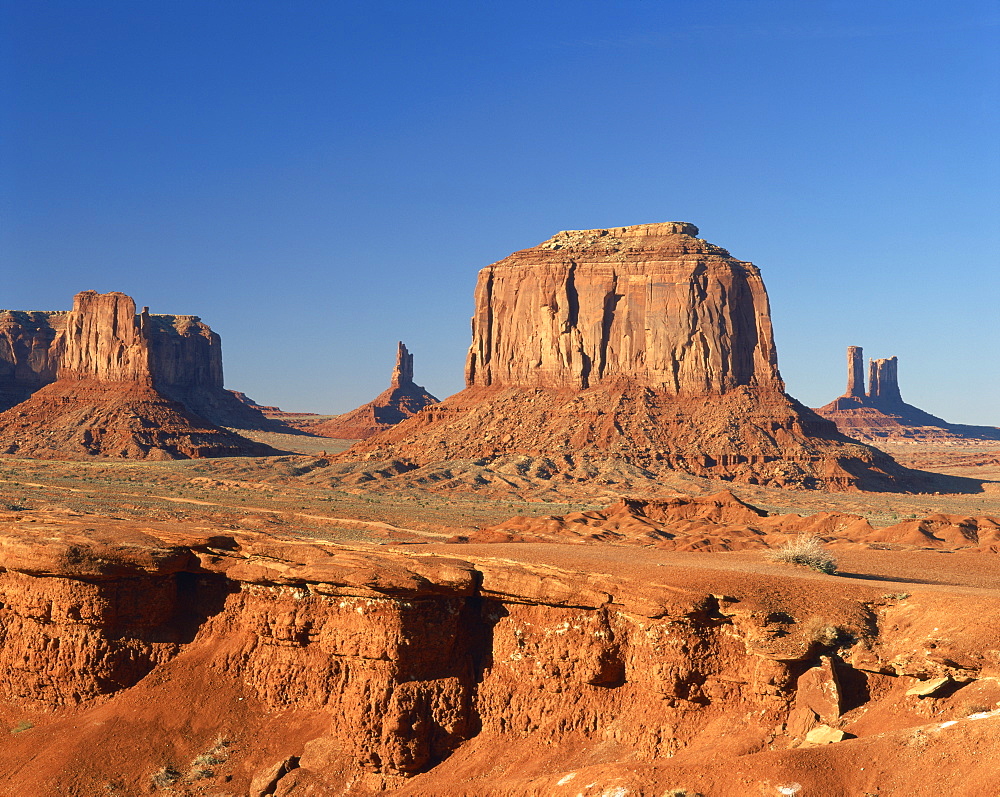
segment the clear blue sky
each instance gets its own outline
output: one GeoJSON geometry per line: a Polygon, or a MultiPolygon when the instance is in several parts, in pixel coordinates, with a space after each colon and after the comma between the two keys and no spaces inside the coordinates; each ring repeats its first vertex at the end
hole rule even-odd
{"type": "Polygon", "coordinates": [[[229,0],[5,0],[0,8],[0,307],[67,310],[77,290],[126,291],[154,312],[198,314],[223,336],[227,385],[288,409],[339,413],[368,400],[387,385],[398,338],[414,352],[417,381],[442,398],[460,389],[477,269],[560,231],[674,220],[695,222],[707,239],[760,266],[771,296],[781,369],[790,393],[814,407],[843,392],[845,346],[862,345],[870,356],[899,355],[903,398],[951,421],[1000,424],[1000,1],[725,0],[328,2],[229,0]]]}

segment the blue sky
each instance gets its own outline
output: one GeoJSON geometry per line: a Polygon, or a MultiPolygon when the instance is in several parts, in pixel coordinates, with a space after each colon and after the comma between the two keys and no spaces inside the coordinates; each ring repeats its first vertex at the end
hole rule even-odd
{"type": "Polygon", "coordinates": [[[460,389],[477,269],[560,231],[674,220],[695,222],[705,238],[760,266],[771,298],[781,369],[790,393],[813,407],[843,392],[845,346],[863,345],[867,356],[898,355],[904,399],[955,422],[1000,424],[1000,2],[735,0],[495,2],[120,1],[7,0],[0,7],[0,307],[65,310],[78,290],[125,291],[155,312],[198,314],[223,336],[227,385],[288,409],[339,413],[368,400],[387,385],[398,339],[414,352],[417,381],[442,398],[460,389]]]}

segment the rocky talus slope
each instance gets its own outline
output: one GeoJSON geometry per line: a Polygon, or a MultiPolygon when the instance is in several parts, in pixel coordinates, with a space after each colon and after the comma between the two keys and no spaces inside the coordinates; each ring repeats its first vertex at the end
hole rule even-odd
{"type": "Polygon", "coordinates": [[[882,489],[916,482],[915,477],[886,455],[841,436],[835,427],[788,396],[779,374],[766,293],[758,268],[699,238],[694,225],[678,222],[561,233],[536,247],[519,252],[480,271],[464,391],[353,447],[342,459],[405,460],[422,468],[460,461],[544,471],[556,477],[616,480],[642,472],[649,479],[670,470],[751,483],[846,489],[882,489]]]}
{"type": "MultiPolygon", "coordinates": [[[[2,794],[63,795],[129,794],[300,795],[634,795],[701,794],[716,797],[787,793],[848,795],[877,794],[992,794],[1000,788],[995,736],[1000,726],[1000,605],[994,588],[963,587],[960,596],[910,578],[879,575],[904,565],[899,552],[871,551],[841,578],[767,563],[748,554],[682,554],[632,546],[443,545],[380,549],[152,521],[137,523],[75,514],[9,511],[0,516],[0,719],[12,729],[0,753],[2,794]]],[[[711,511],[734,520],[753,508],[722,500],[711,511]]],[[[907,565],[940,578],[941,555],[907,565]]],[[[991,554],[965,554],[967,571],[991,554]]],[[[689,519],[707,510],[704,503],[683,512],[689,519]]]]}
{"type": "Polygon", "coordinates": [[[224,410],[232,405],[238,414],[265,419],[223,389],[218,337],[192,316],[150,316],[146,307],[138,315],[132,298],[120,293],[99,294],[89,291],[76,295],[72,312],[55,315],[55,321],[27,314],[12,314],[5,329],[8,396],[30,391],[28,397],[0,414],[0,452],[47,458],[90,456],[163,459],[212,456],[267,455],[274,450],[217,426],[200,414],[201,409],[219,419],[237,420],[224,410]]]}
{"type": "Polygon", "coordinates": [[[307,423],[298,425],[310,433],[327,437],[352,440],[369,438],[379,432],[390,428],[415,415],[424,408],[438,403],[438,399],[413,381],[413,356],[403,343],[399,341],[396,361],[391,378],[390,386],[371,401],[351,411],[316,424],[307,423]]]}
{"type": "Polygon", "coordinates": [[[1000,441],[1000,428],[951,423],[905,402],[902,398],[898,382],[898,362],[896,357],[869,360],[867,391],[863,376],[863,351],[861,347],[851,346],[847,350],[848,366],[848,386],[844,394],[814,411],[832,421],[842,433],[857,440],[875,444],[885,442],[956,442],[1000,441]]]}

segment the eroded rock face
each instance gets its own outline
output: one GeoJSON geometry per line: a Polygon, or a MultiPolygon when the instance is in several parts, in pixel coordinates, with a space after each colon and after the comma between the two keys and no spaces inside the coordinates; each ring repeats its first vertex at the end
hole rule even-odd
{"type": "Polygon", "coordinates": [[[65,325],[66,312],[27,312],[7,310],[0,312],[0,412],[28,398],[33,392],[55,380],[58,364],[52,344],[65,325]]]}
{"type": "MultiPolygon", "coordinates": [[[[709,767],[715,774],[702,792],[732,797],[746,792],[741,779],[724,774],[745,759],[770,778],[816,767],[808,756],[785,758],[818,722],[831,723],[875,744],[887,734],[905,752],[907,733],[933,718],[904,696],[920,678],[996,679],[999,604],[986,589],[951,597],[932,589],[888,596],[884,584],[851,579],[822,579],[790,569],[725,576],[726,570],[660,566],[612,547],[578,565],[531,559],[533,546],[507,546],[498,556],[457,545],[431,551],[362,550],[243,532],[221,532],[174,523],[6,513],[0,520],[0,709],[13,718],[35,709],[41,718],[31,736],[11,734],[0,755],[0,776],[33,794],[95,793],[112,779],[123,793],[142,793],[162,761],[174,764],[177,791],[215,788],[244,795],[253,782],[276,794],[555,794],[584,767],[604,767],[603,784],[644,767],[634,793],[664,793],[677,784],[673,772],[648,769],[665,763],[709,767]],[[193,764],[214,743],[219,760],[200,771],[193,764]]],[[[724,518],[759,518],[759,510],[719,498],[668,511],[724,518]]],[[[809,787],[821,790],[832,773],[879,765],[887,753],[855,748],[851,764],[810,775],[809,787]]],[[[848,774],[841,792],[861,794],[848,774]]],[[[996,770],[983,765],[986,782],[996,784],[996,770]]],[[[996,701],[996,686],[977,697],[996,701]]]]}
{"type": "MultiPolygon", "coordinates": [[[[467,459],[486,466],[506,457],[543,459],[547,478],[623,480],[641,471],[650,480],[669,470],[752,483],[843,489],[897,489],[912,476],[883,453],[853,444],[822,419],[785,394],[778,370],[766,293],[758,268],[699,238],[693,224],[674,222],[598,230],[563,232],[538,246],[514,254],[480,272],[465,391],[354,447],[340,459],[410,460],[421,467],[467,459]]],[[[519,470],[537,470],[531,463],[522,463],[519,470]]]]}
{"type": "Polygon", "coordinates": [[[689,223],[675,222],[596,230],[562,232],[534,248],[519,252],[480,271],[467,372],[468,386],[504,386],[582,389],[624,377],[636,384],[670,394],[716,394],[740,386],[767,386],[781,390],[766,293],[757,267],[735,259],[727,251],[696,237],[699,229],[689,223]]]}
{"type": "Polygon", "coordinates": [[[213,425],[212,419],[223,423],[245,416],[264,418],[223,389],[219,338],[195,316],[151,316],[146,307],[137,315],[134,301],[125,294],[86,291],[76,295],[72,311],[61,314],[8,314],[6,333],[10,379],[14,391],[30,395],[0,415],[0,452],[39,457],[107,456],[126,458],[173,458],[214,456],[267,455],[274,451],[213,425]]]}
{"type": "Polygon", "coordinates": [[[106,382],[152,382],[149,350],[132,298],[117,292],[99,294],[94,291],[84,291],[74,297],[73,309],[67,314],[62,335],[56,340],[54,346],[58,364],[57,377],[67,379],[93,379],[106,382]]]}
{"type": "Polygon", "coordinates": [[[413,381],[413,356],[403,343],[399,341],[396,362],[392,373],[390,387],[370,402],[349,412],[318,424],[309,424],[301,426],[312,434],[341,439],[366,439],[415,415],[424,408],[438,403],[438,399],[413,381]]]}

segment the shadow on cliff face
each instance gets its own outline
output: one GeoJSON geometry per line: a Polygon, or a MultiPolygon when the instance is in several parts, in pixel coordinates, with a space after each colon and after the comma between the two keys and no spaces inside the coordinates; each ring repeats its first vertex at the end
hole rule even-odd
{"type": "MultiPolygon", "coordinates": [[[[75,691],[70,703],[102,694],[107,695],[135,686],[157,667],[178,655],[186,645],[193,641],[199,630],[208,619],[222,611],[227,596],[237,587],[222,576],[180,572],[167,577],[130,579],[99,583],[91,587],[95,600],[112,607],[107,615],[108,624],[102,628],[75,622],[64,631],[71,636],[78,633],[82,625],[86,630],[82,643],[95,659],[103,659],[103,664],[77,672],[75,691]]],[[[60,703],[63,698],[39,695],[47,701],[60,703]]]]}
{"type": "Polygon", "coordinates": [[[877,453],[873,463],[859,459],[844,459],[840,464],[843,469],[857,478],[857,485],[862,491],[878,493],[887,492],[896,493],[905,492],[923,494],[975,494],[985,492],[984,486],[985,480],[937,473],[907,468],[898,463],[888,455],[876,449],[871,449],[877,453]]]}
{"type": "Polygon", "coordinates": [[[238,591],[238,584],[221,575],[210,575],[181,572],[175,575],[176,591],[176,601],[174,614],[170,623],[164,630],[174,636],[174,641],[180,644],[187,644],[193,641],[199,630],[209,618],[221,612],[229,595],[238,591]]]}

